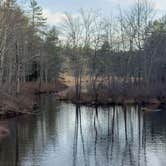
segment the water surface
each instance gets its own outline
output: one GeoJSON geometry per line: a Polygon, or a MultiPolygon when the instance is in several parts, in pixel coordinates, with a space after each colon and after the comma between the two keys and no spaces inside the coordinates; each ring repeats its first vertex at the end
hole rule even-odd
{"type": "Polygon", "coordinates": [[[164,111],[143,113],[138,106],[127,106],[125,107],[117,106],[106,108],[99,108],[77,107],[71,104],[67,104],[56,102],[55,98],[50,96],[41,97],[41,112],[35,115],[22,116],[9,121],[2,122],[9,128],[10,132],[9,136],[0,140],[0,166],[166,166],[166,112],[164,111]]]}

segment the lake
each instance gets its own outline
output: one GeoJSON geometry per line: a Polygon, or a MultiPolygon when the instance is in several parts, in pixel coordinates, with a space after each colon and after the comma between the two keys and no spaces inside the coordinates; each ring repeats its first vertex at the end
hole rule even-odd
{"type": "Polygon", "coordinates": [[[7,121],[2,121],[0,124],[8,128],[10,133],[8,137],[0,139],[0,166],[166,166],[166,111],[148,112],[143,112],[139,106],[127,106],[123,107],[119,106],[93,108],[87,107],[76,107],[75,105],[62,103],[56,101],[55,97],[49,96],[45,96],[40,98],[40,112],[35,115],[29,115],[21,116],[7,121]]]}

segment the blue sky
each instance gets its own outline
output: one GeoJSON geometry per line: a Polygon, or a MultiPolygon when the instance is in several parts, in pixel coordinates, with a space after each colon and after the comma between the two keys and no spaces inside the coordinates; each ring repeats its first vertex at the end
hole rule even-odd
{"type": "MultiPolygon", "coordinates": [[[[48,8],[53,11],[55,10],[62,11],[71,11],[78,10],[80,8],[93,8],[97,9],[101,8],[105,10],[110,10],[114,7],[119,5],[123,7],[127,7],[132,5],[135,1],[136,0],[37,0],[42,6],[48,8]]],[[[159,8],[166,8],[166,2],[163,2],[166,0],[152,0],[153,3],[159,8]]]]}
{"type": "MultiPolygon", "coordinates": [[[[65,12],[70,12],[74,14],[76,14],[79,10],[80,8],[87,9],[100,9],[102,10],[104,15],[115,14],[117,11],[119,6],[121,6],[121,8],[127,9],[131,6],[133,5],[136,0],[37,0],[38,4],[43,8],[44,14],[48,19],[48,22],[49,24],[53,24],[60,23],[62,19],[64,11],[65,12]]],[[[153,2],[154,7],[158,13],[159,14],[164,13],[166,10],[166,0],[149,0],[153,2]]]]}
{"type": "Polygon", "coordinates": [[[56,10],[57,11],[68,11],[72,12],[77,10],[81,8],[93,8],[97,9],[102,8],[102,9],[111,10],[111,8],[115,5],[114,1],[112,4],[111,0],[46,0],[48,1],[44,0],[38,0],[39,3],[43,6],[48,8],[52,11],[56,10]]]}

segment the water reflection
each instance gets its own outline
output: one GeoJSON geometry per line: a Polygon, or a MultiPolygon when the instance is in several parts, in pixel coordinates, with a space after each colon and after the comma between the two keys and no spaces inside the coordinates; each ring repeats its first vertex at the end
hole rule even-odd
{"type": "Polygon", "coordinates": [[[68,104],[57,103],[53,97],[48,96],[40,98],[41,106],[41,111],[38,115],[25,116],[14,119],[9,122],[5,122],[5,126],[10,129],[9,136],[6,138],[1,140],[0,145],[0,165],[7,166],[50,166],[54,165],[73,166],[161,166],[166,165],[166,161],[165,157],[166,153],[166,112],[163,111],[159,112],[150,112],[146,113],[142,112],[138,106],[133,107],[129,106],[122,107],[118,106],[107,108],[95,108],[81,107],[68,104]]]}

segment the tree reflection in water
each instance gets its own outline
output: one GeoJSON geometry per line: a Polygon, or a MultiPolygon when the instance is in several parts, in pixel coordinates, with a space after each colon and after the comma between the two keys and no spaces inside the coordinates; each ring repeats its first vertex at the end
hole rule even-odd
{"type": "MultiPolygon", "coordinates": [[[[119,165],[123,166],[124,165],[129,165],[133,166],[138,165],[142,165],[140,164],[147,165],[145,159],[143,164],[142,162],[141,155],[143,149],[146,155],[146,145],[142,143],[143,136],[142,132],[145,127],[143,123],[143,113],[137,109],[139,107],[132,108],[125,106],[122,108],[118,107],[106,108],[102,111],[101,108],[94,108],[93,115],[91,119],[93,125],[93,129],[89,130],[95,135],[85,135],[85,137],[90,137],[94,139],[94,144],[91,144],[91,150],[86,149],[83,132],[82,119],[86,117],[82,112],[81,108],[78,106],[76,106],[75,117],[75,129],[74,133],[73,156],[73,166],[79,165],[79,159],[83,156],[84,161],[83,162],[85,166],[92,165],[101,165],[102,161],[104,165],[115,165],[115,166],[119,165]],[[91,153],[94,148],[94,163],[91,157],[91,153]],[[104,115],[104,120],[106,120],[105,118],[107,115],[107,122],[102,120],[103,113],[104,115]],[[80,150],[82,150],[82,156],[78,156],[78,152],[80,155],[80,150]],[[107,124],[107,126],[101,127],[103,124],[104,121],[104,125],[107,124]],[[144,149],[141,148],[144,147],[144,149]],[[82,144],[82,149],[81,147],[82,144]]],[[[84,127],[88,127],[85,124],[84,127]]]]}
{"type": "Polygon", "coordinates": [[[41,112],[36,115],[19,117],[9,121],[10,134],[7,138],[2,140],[0,144],[0,165],[7,166],[27,166],[31,165],[50,166],[54,165],[73,166],[129,166],[127,165],[136,166],[161,166],[166,165],[165,157],[166,153],[166,112],[149,113],[145,113],[137,106],[115,106],[104,108],[99,107],[93,108],[76,106],[69,104],[57,103],[55,99],[51,97],[41,98],[41,112]]]}
{"type": "MultiPolygon", "coordinates": [[[[90,151],[86,148],[84,139],[82,122],[82,118],[86,118],[84,113],[82,117],[82,112],[81,108],[77,105],[75,116],[75,124],[73,156],[73,166],[79,165],[79,159],[83,157],[84,160],[82,165],[88,166],[89,165],[96,165],[96,166],[100,165],[125,166],[125,165],[138,166],[147,165],[146,152],[146,122],[144,114],[139,107],[126,107],[128,106],[121,107],[103,108],[105,109],[98,108],[94,108],[92,121],[93,121],[93,132],[90,130],[95,135],[85,135],[85,137],[90,137],[94,139],[94,144],[91,144],[90,151]],[[84,156],[79,155],[81,148],[84,156]],[[82,149],[79,144],[80,139],[82,146],[82,149]],[[94,153],[94,162],[92,157],[92,153],[94,153]],[[106,116],[107,118],[107,123],[106,120],[106,116]]],[[[84,127],[87,128],[86,124],[84,127]]]]}

